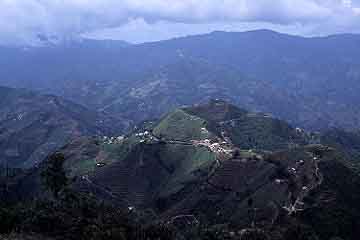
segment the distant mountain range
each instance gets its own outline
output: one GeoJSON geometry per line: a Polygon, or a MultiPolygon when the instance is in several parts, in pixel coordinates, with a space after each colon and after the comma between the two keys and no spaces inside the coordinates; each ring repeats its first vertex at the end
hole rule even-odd
{"type": "Polygon", "coordinates": [[[94,40],[73,41],[59,44],[40,36],[42,47],[0,47],[0,240],[6,234],[16,232],[33,235],[35,239],[116,239],[227,239],[314,240],[357,239],[360,234],[360,104],[360,35],[348,34],[317,38],[306,38],[287,35],[265,30],[239,33],[219,32],[145,44],[133,45],[122,41],[94,40]]]}
{"type": "Polygon", "coordinates": [[[180,106],[206,101],[211,98],[219,98],[226,99],[238,105],[255,111],[268,112],[295,125],[315,130],[337,127],[349,129],[358,129],[360,121],[359,95],[360,85],[359,59],[360,53],[360,36],[348,34],[317,38],[306,38],[287,35],[265,30],[239,33],[221,32],[137,45],[129,45],[122,42],[88,40],[81,42],[37,48],[22,49],[0,47],[0,85],[33,89],[62,96],[96,111],[106,111],[117,117],[124,117],[135,123],[154,117],[180,106]]]}

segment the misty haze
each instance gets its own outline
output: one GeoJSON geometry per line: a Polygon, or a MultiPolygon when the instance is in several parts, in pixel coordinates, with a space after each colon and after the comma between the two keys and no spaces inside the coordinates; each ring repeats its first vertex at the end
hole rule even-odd
{"type": "Polygon", "coordinates": [[[358,240],[360,232],[360,0],[132,0],[0,0],[0,240],[194,240],[358,240]]]}

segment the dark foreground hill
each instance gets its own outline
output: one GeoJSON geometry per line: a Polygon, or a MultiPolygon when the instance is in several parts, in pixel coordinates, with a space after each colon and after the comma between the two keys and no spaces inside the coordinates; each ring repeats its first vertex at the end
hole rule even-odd
{"type": "MultiPolygon", "coordinates": [[[[60,152],[65,156],[64,169],[68,176],[72,178],[71,189],[77,195],[90,195],[125,212],[139,224],[157,226],[152,239],[158,239],[161,233],[169,239],[281,239],[308,240],[312,239],[327,240],[337,237],[341,239],[357,240],[359,225],[360,209],[358,205],[360,178],[354,167],[349,165],[350,155],[346,155],[347,149],[336,149],[335,140],[331,146],[322,145],[320,141],[325,139],[292,127],[286,123],[263,114],[247,112],[220,100],[214,100],[207,104],[178,109],[162,117],[160,121],[146,122],[126,137],[112,138],[80,138],[63,148],[60,152]]],[[[21,175],[8,186],[11,198],[25,200],[33,197],[46,196],[41,186],[41,173],[48,164],[44,164],[37,168],[21,175]],[[17,191],[24,188],[28,191],[17,191]]]]}
{"type": "Polygon", "coordinates": [[[126,127],[114,119],[105,115],[91,111],[79,105],[54,96],[40,94],[24,90],[20,90],[0,87],[0,165],[13,167],[26,168],[30,168],[38,164],[50,153],[65,145],[68,141],[81,136],[91,136],[113,134],[121,132],[126,127]]]}

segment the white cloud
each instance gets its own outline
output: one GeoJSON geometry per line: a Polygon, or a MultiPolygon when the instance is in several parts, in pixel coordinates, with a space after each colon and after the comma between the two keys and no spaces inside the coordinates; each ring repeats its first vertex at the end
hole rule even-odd
{"type": "Polygon", "coordinates": [[[346,7],[351,8],[352,6],[352,0],[342,0],[343,5],[346,7]]]}
{"type": "Polygon", "coordinates": [[[355,0],[246,0],[0,0],[0,41],[4,42],[25,41],[34,40],[38,34],[58,37],[62,39],[70,38],[88,32],[109,28],[121,27],[136,19],[142,19],[148,24],[163,22],[190,24],[215,24],[219,23],[264,22],[272,24],[288,25],[292,24],[313,25],[329,24],[331,22],[340,22],[345,24],[344,28],[352,28],[359,19],[359,8],[357,8],[355,0]]]}
{"type": "Polygon", "coordinates": [[[86,37],[98,39],[112,39],[125,40],[130,42],[137,43],[156,41],[191,35],[203,34],[219,30],[226,31],[246,31],[258,29],[271,29],[284,33],[306,35],[312,35],[308,34],[312,29],[300,24],[292,24],[288,25],[267,23],[268,22],[227,22],[205,23],[197,24],[175,23],[164,21],[160,21],[156,23],[149,24],[142,19],[134,19],[127,24],[121,27],[117,28],[104,29],[86,34],[86,37]]]}

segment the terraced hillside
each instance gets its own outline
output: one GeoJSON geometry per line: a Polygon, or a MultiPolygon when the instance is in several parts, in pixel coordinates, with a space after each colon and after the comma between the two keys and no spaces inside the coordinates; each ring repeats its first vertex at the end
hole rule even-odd
{"type": "MultiPolygon", "coordinates": [[[[65,166],[70,176],[82,176],[82,181],[88,185],[94,182],[98,189],[106,189],[105,196],[109,189],[114,188],[112,192],[119,198],[126,198],[127,193],[134,192],[135,186],[128,186],[117,179],[127,179],[128,183],[148,183],[139,190],[145,196],[147,200],[181,191],[187,184],[198,181],[198,177],[203,176],[221,161],[231,158],[235,151],[240,151],[242,156],[252,157],[253,153],[248,152],[259,150],[246,139],[238,140],[230,134],[238,126],[231,124],[227,126],[227,121],[240,120],[251,125],[252,119],[247,111],[241,110],[225,102],[215,99],[208,104],[198,107],[179,109],[166,115],[159,121],[147,127],[139,129],[127,136],[92,138],[79,138],[67,145],[62,151],[67,159],[65,166]],[[157,172],[158,176],[153,179],[153,172],[157,172]],[[136,175],[141,179],[135,179],[136,175]],[[126,188],[131,190],[121,190],[126,188]]],[[[260,150],[266,150],[287,148],[286,139],[284,138],[272,147],[264,144],[260,150]]],[[[283,123],[289,132],[299,139],[299,143],[307,141],[305,137],[283,123]]],[[[254,138],[264,133],[262,129],[254,128],[248,135],[254,138]]],[[[270,138],[278,139],[282,137],[273,129],[269,128],[270,138]]],[[[262,117],[263,121],[268,122],[271,127],[277,121],[267,117],[262,117]]]]}
{"type": "Polygon", "coordinates": [[[254,114],[237,108],[221,100],[214,100],[207,104],[177,110],[167,115],[154,126],[142,133],[135,133],[139,143],[121,160],[108,165],[90,174],[89,179],[98,186],[107,190],[125,205],[141,209],[150,207],[162,218],[176,225],[183,220],[188,222],[190,215],[199,221],[214,224],[228,224],[235,228],[257,227],[264,228],[274,225],[273,233],[285,231],[291,223],[309,227],[313,233],[321,237],[336,236],[348,236],[352,233],[348,225],[340,225],[341,220],[348,223],[357,218],[358,207],[352,205],[358,195],[356,190],[342,189],[332,180],[335,174],[339,174],[335,178],[347,176],[344,180],[352,178],[358,179],[357,173],[348,167],[345,156],[335,149],[321,145],[307,145],[311,139],[310,135],[300,129],[295,129],[283,122],[262,114],[254,114]],[[324,216],[323,220],[329,224],[331,230],[320,224],[312,226],[312,216],[319,217],[324,216]],[[341,215],[337,220],[333,220],[333,213],[323,214],[327,207],[334,209],[341,215]],[[341,195],[342,191],[353,191],[355,196],[345,195],[341,195]],[[347,215],[348,208],[354,207],[354,213],[347,215]],[[253,137],[257,145],[248,139],[253,137]],[[335,172],[330,166],[335,166],[335,172]]]}
{"type": "Polygon", "coordinates": [[[219,100],[213,100],[206,104],[195,107],[186,108],[185,111],[206,120],[208,122],[209,128],[212,131],[234,145],[242,149],[274,150],[285,149],[292,146],[302,145],[311,139],[303,130],[294,128],[283,121],[275,119],[266,114],[260,113],[253,113],[242,110],[226,102],[219,100]]]}
{"type": "Polygon", "coordinates": [[[360,133],[357,131],[347,131],[339,129],[332,129],[327,131],[321,135],[321,141],[322,143],[336,148],[341,151],[344,157],[345,155],[348,160],[349,164],[358,169],[360,169],[360,133]]]}
{"type": "Polygon", "coordinates": [[[13,167],[21,167],[30,168],[39,163],[51,152],[63,146],[69,141],[75,138],[82,136],[103,135],[114,134],[123,130],[125,126],[114,119],[108,116],[95,112],[93,112],[81,106],[54,96],[38,94],[30,91],[5,88],[0,88],[0,165],[7,165],[13,167]]]}
{"type": "Polygon", "coordinates": [[[204,105],[180,109],[173,111],[151,126],[136,130],[133,134],[125,137],[87,140],[88,139],[80,139],[68,145],[63,151],[67,160],[65,167],[74,175],[81,175],[85,185],[93,184],[118,199],[127,199],[135,205],[139,205],[154,204],[157,198],[165,198],[182,191],[187,186],[199,181],[221,163],[230,159],[235,155],[247,158],[252,158],[257,156],[256,152],[286,149],[300,145],[304,145],[307,141],[307,135],[292,128],[285,123],[260,114],[253,114],[220,100],[214,100],[204,105]],[[244,135],[235,135],[240,131],[244,135]],[[256,138],[256,142],[250,140],[256,138]],[[254,121],[255,117],[259,121],[254,121]],[[131,194],[135,194],[132,198],[131,194]]]}
{"type": "MultiPolygon", "coordinates": [[[[213,100],[206,104],[179,109],[170,113],[157,122],[146,124],[129,135],[116,138],[82,138],[72,142],[61,150],[66,159],[65,166],[69,176],[77,176],[72,185],[74,190],[84,193],[91,193],[99,199],[129,211],[147,222],[159,221],[185,232],[200,225],[213,226],[226,226],[233,234],[229,238],[240,237],[244,232],[258,230],[265,232],[270,239],[302,239],[292,237],[298,231],[322,240],[338,237],[345,239],[356,239],[360,209],[357,203],[360,198],[360,194],[357,187],[360,183],[360,176],[348,163],[347,156],[335,148],[319,144],[310,144],[312,140],[311,135],[300,129],[295,129],[283,122],[262,114],[251,113],[220,100],[213,100]],[[255,139],[256,145],[249,138],[255,139]],[[247,137],[242,138],[241,132],[247,137]]],[[[26,187],[40,194],[38,177],[41,167],[20,180],[17,186],[26,187]]]]}
{"type": "Polygon", "coordinates": [[[140,128],[130,135],[118,138],[79,139],[68,145],[62,150],[67,160],[65,166],[71,176],[81,176],[77,184],[82,191],[92,191],[113,202],[120,202],[125,205],[142,207],[147,206],[155,206],[165,209],[173,204],[172,198],[178,199],[178,195],[202,182],[212,174],[223,163],[232,166],[230,160],[235,156],[246,161],[246,159],[263,159],[261,153],[265,151],[285,149],[297,146],[289,144],[297,141],[297,145],[304,145],[307,140],[307,135],[292,128],[285,123],[260,114],[253,114],[220,100],[214,100],[207,104],[175,110],[165,116],[159,121],[144,128],[140,128]],[[247,137],[239,138],[231,132],[237,131],[244,131],[247,137]],[[233,124],[233,122],[240,122],[252,130],[247,132],[241,129],[242,125],[233,124]],[[267,140],[274,139],[271,145],[260,138],[265,135],[267,140]],[[259,140],[257,145],[249,141],[251,137],[259,140]],[[253,121],[255,116],[262,121],[253,121]],[[257,123],[259,127],[266,123],[262,128],[255,128],[257,123]]]}
{"type": "Polygon", "coordinates": [[[198,216],[206,215],[204,220],[212,221],[212,224],[220,224],[224,222],[245,227],[254,224],[261,226],[267,226],[275,223],[282,214],[294,214],[298,211],[302,211],[305,207],[303,203],[304,198],[308,196],[309,192],[317,188],[321,180],[321,176],[317,177],[317,162],[315,162],[313,154],[307,152],[302,148],[291,150],[265,156],[260,154],[252,157],[238,156],[223,162],[218,166],[203,184],[199,185],[189,193],[182,196],[178,196],[177,204],[171,207],[165,212],[165,216],[174,216],[182,214],[194,214],[198,216]]]}

